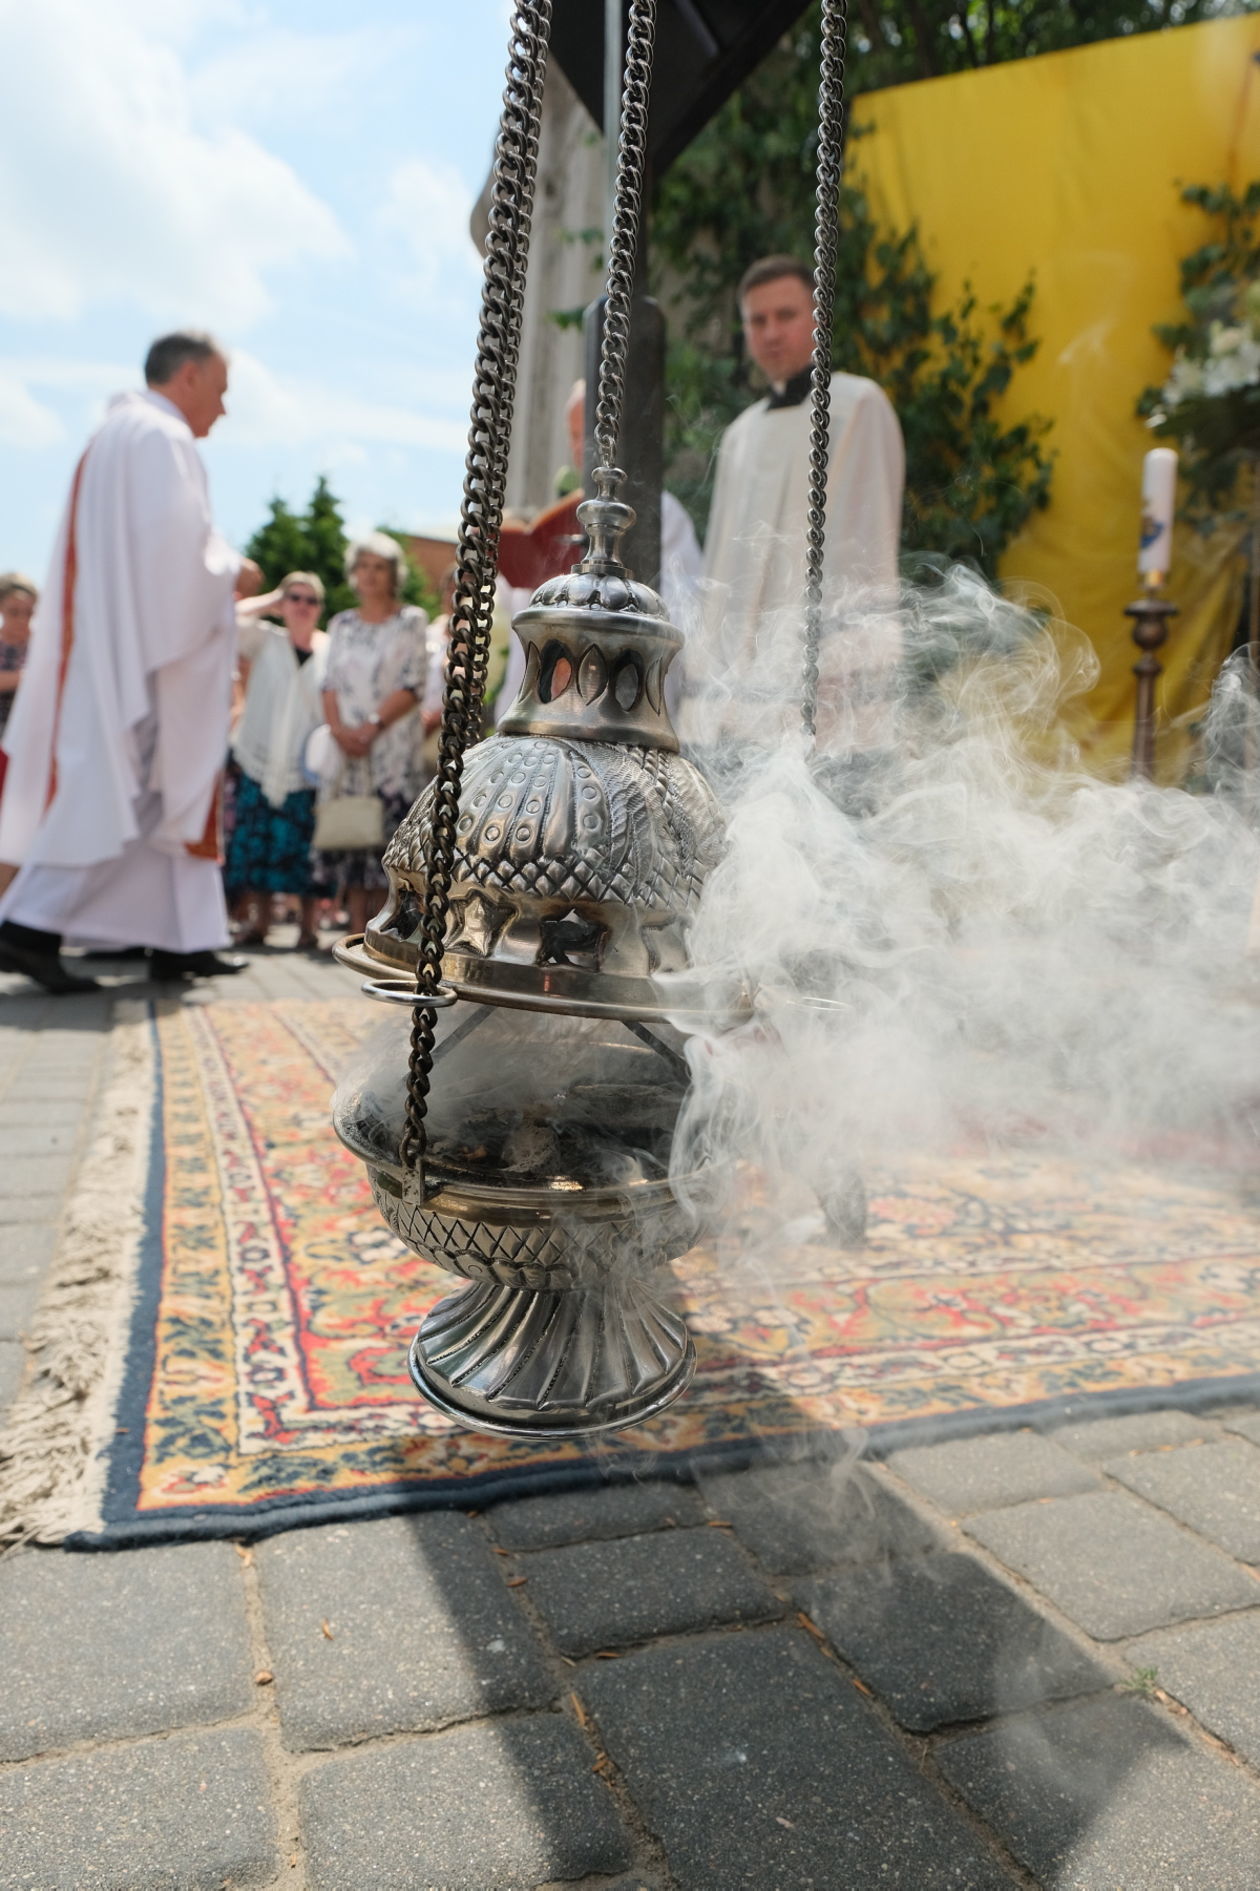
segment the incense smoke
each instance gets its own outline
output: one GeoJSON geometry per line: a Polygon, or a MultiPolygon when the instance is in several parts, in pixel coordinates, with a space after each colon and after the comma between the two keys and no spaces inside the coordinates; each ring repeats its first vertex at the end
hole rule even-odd
{"type": "Polygon", "coordinates": [[[1199,795],[1139,782],[1105,783],[1084,772],[1063,722],[1064,708],[1092,682],[1097,664],[1084,638],[999,596],[971,573],[954,570],[929,589],[906,592],[897,615],[860,608],[829,641],[835,675],[823,673],[818,756],[807,760],[796,708],[799,638],[779,623],[760,641],[752,687],[703,695],[688,736],[723,792],[729,824],[726,854],[706,885],[690,946],[715,992],[745,983],[757,997],[754,1020],[734,1032],[715,1027],[689,1042],[692,1086],[676,1131],[672,1168],[680,1184],[703,1168],[716,1186],[716,1235],[729,1260],[765,1270],[821,1205],[842,1235],[846,1194],[865,1170],[959,1149],[1042,1148],[1106,1159],[1161,1147],[1239,1163],[1255,1153],[1260,1126],[1260,1010],[1244,991],[1246,934],[1260,851],[1238,789],[1252,701],[1228,669],[1208,717],[1205,747],[1217,792],[1199,795]],[[755,1171],[766,1211],[747,1223],[747,1178],[755,1171]]]}

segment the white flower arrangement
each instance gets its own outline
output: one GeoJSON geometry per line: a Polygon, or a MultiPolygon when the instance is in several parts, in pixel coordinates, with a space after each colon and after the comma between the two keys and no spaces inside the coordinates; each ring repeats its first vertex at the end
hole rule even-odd
{"type": "Polygon", "coordinates": [[[1237,193],[1228,185],[1193,184],[1180,188],[1180,202],[1201,212],[1210,220],[1209,240],[1181,258],[1179,269],[1184,310],[1181,320],[1155,325],[1154,335],[1173,357],[1162,386],[1148,386],[1139,397],[1138,412],[1156,436],[1176,448],[1180,456],[1184,516],[1205,532],[1236,516],[1239,501],[1248,497],[1260,462],[1260,182],[1257,178],[1237,193]]]}
{"type": "Polygon", "coordinates": [[[1205,355],[1196,356],[1179,349],[1168,377],[1161,391],[1161,399],[1165,410],[1175,409],[1188,399],[1216,398],[1260,384],[1260,337],[1250,324],[1226,324],[1214,320],[1208,329],[1205,355]]]}

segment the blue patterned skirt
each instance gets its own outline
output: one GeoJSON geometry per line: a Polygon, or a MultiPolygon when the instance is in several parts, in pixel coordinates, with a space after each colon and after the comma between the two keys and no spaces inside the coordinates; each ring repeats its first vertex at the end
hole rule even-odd
{"type": "Polygon", "coordinates": [[[312,896],[321,892],[313,870],[311,846],[315,819],[315,789],[299,789],[289,794],[280,808],[271,806],[258,782],[241,770],[237,778],[233,829],[228,842],[224,878],[226,895],[231,899],[246,891],[312,896]]]}

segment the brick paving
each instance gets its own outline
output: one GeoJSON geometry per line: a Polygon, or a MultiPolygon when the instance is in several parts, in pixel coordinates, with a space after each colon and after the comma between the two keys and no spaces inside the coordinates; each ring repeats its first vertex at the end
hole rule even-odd
{"type": "MultiPolygon", "coordinates": [[[[324,1525],[246,1546],[215,1542],[89,1556],[26,1548],[0,1562],[0,1891],[559,1891],[1036,1891],[1255,1891],[1260,1881],[1260,1412],[1253,1404],[1184,1413],[1172,1397],[1164,1411],[1068,1421],[892,1451],[884,1462],[836,1460],[502,1502],[487,1509],[324,1525]]],[[[56,1002],[0,977],[0,1406],[19,1385],[29,1322],[107,1066],[112,999],[138,992],[136,968],[118,968],[105,994],[56,1002]]],[[[257,954],[243,977],[194,989],[187,1003],[337,996],[354,987],[333,966],[278,950],[257,954]]]]}

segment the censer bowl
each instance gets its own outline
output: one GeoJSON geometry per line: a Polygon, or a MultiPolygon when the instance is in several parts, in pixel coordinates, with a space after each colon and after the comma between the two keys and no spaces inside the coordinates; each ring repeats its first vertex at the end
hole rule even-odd
{"type": "Polygon", "coordinates": [[[334,1100],[333,1121],[342,1142],[365,1162],[376,1202],[389,1227],[409,1248],[469,1283],[430,1311],[412,1344],[409,1367],[419,1390],[447,1414],[474,1428],[528,1436],[573,1437],[624,1427],[652,1416],[686,1388],[694,1370],[694,1349],[682,1318],[669,1306],[667,1264],[694,1240],[694,1220],[678,1203],[667,1176],[672,1131],[686,1086],[685,1065],[665,1035],[636,1035],[614,1021],[529,1014],[470,1004],[445,1013],[439,1021],[423,1181],[403,1163],[408,1036],[406,1023],[386,1025],[343,1081],[334,1100]]]}

